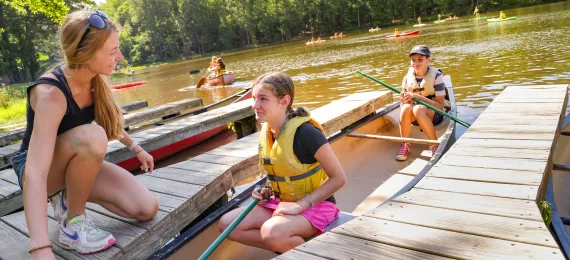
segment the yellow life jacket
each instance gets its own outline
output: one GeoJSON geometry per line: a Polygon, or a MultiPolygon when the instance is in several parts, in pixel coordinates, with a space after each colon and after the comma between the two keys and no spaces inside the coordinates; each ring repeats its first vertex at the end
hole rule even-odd
{"type": "Polygon", "coordinates": [[[312,164],[302,164],[294,154],[293,144],[296,131],[303,123],[308,122],[324,132],[322,126],[315,120],[310,117],[302,117],[298,116],[288,120],[280,132],[278,137],[273,141],[271,129],[267,123],[263,125],[259,139],[259,158],[261,166],[266,172],[271,187],[281,201],[292,202],[296,202],[322,185],[328,178],[318,161],[312,164]]]}
{"type": "Polygon", "coordinates": [[[435,81],[437,73],[439,69],[432,67],[428,67],[428,70],[421,83],[419,85],[417,82],[415,73],[413,68],[409,68],[408,72],[406,76],[406,86],[403,86],[407,92],[419,92],[423,96],[428,97],[435,96],[435,81]]]}

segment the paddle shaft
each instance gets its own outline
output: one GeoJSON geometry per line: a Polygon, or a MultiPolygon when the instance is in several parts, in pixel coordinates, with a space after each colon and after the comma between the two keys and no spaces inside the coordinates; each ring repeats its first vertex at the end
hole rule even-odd
{"type": "MultiPolygon", "coordinates": [[[[421,100],[419,100],[415,98],[412,99],[412,100],[427,107],[436,112],[444,116],[446,116],[450,118],[456,122],[468,128],[472,125],[469,124],[461,120],[456,117],[449,114],[421,100]]],[[[380,80],[374,78],[358,70],[357,69],[356,73],[361,75],[399,94],[402,92],[400,90],[380,80]]]]}
{"type": "MultiPolygon", "coordinates": [[[[215,250],[223,241],[237,226],[258,203],[260,201],[256,199],[254,199],[240,215],[235,219],[208,248],[206,250],[198,259],[199,260],[206,260],[215,250]]],[[[261,192],[261,188],[257,190],[259,191],[257,192],[261,192]]]]}

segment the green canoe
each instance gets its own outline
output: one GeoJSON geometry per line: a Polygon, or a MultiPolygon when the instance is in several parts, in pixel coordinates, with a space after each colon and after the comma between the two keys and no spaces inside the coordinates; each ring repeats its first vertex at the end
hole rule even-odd
{"type": "Polygon", "coordinates": [[[504,19],[494,18],[488,19],[486,20],[490,23],[495,22],[499,22],[511,20],[515,20],[517,18],[515,17],[508,17],[504,19]]]}

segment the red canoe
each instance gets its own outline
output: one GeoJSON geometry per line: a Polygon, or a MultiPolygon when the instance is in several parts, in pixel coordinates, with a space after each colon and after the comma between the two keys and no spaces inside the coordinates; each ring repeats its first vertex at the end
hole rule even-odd
{"type": "MultiPolygon", "coordinates": [[[[227,125],[225,125],[218,127],[187,138],[179,141],[151,151],[148,153],[153,156],[155,162],[188,148],[189,148],[216,135],[227,129],[227,125]]],[[[235,94],[221,101],[198,110],[195,112],[189,112],[193,115],[202,113],[221,106],[229,100],[236,99],[231,103],[234,103],[246,100],[252,97],[252,92],[250,88],[249,90],[245,90],[235,94]]],[[[117,163],[117,165],[128,170],[137,170],[141,165],[140,161],[135,157],[117,163]]]]}
{"type": "Polygon", "coordinates": [[[209,86],[227,85],[231,85],[236,79],[234,74],[232,73],[226,73],[228,74],[223,74],[215,78],[207,78],[207,82],[209,86]]]}
{"type": "Polygon", "coordinates": [[[112,89],[119,89],[131,87],[146,84],[147,82],[145,81],[141,81],[139,82],[135,82],[127,83],[111,86],[112,89]]]}
{"type": "Polygon", "coordinates": [[[418,35],[420,31],[419,30],[415,30],[415,31],[408,32],[399,34],[400,35],[390,35],[384,36],[387,38],[391,38],[400,37],[409,36],[418,35]]]}

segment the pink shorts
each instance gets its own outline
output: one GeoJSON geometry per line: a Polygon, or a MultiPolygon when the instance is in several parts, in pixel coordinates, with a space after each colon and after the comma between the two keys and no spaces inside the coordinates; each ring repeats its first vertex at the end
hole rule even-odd
{"type": "MultiPolygon", "coordinates": [[[[339,210],[334,203],[327,201],[323,201],[310,208],[305,210],[301,213],[313,226],[319,230],[318,234],[322,233],[327,226],[339,216],[339,210]]],[[[273,198],[261,206],[270,209],[274,211],[277,208],[279,201],[273,198]]]]}

